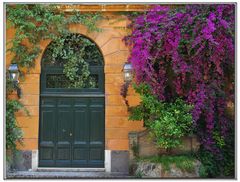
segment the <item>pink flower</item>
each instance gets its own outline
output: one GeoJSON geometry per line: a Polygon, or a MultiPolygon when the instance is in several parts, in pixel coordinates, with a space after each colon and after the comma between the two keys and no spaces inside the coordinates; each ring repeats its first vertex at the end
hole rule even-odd
{"type": "Polygon", "coordinates": [[[226,22],[228,21],[226,21],[222,19],[221,18],[220,23],[226,30],[229,26],[230,25],[226,22]]]}

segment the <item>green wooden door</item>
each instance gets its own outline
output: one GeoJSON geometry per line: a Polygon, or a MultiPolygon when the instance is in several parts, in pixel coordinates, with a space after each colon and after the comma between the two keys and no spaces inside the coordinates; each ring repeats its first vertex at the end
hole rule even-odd
{"type": "Polygon", "coordinates": [[[83,98],[79,97],[41,97],[41,113],[40,144],[40,158],[39,163],[40,167],[104,167],[104,98],[95,98],[87,97],[83,98]]]}
{"type": "Polygon", "coordinates": [[[40,108],[39,144],[39,167],[90,167],[94,168],[99,167],[104,167],[104,148],[105,144],[104,139],[105,119],[104,84],[103,60],[92,60],[88,58],[89,64],[90,75],[96,83],[94,87],[74,88],[69,83],[63,73],[63,65],[51,60],[50,61],[42,62],[41,83],[40,108]]]}

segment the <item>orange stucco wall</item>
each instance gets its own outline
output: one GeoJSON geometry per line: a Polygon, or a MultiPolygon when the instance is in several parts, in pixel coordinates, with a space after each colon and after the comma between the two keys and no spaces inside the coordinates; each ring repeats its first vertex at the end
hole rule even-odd
{"type": "MultiPolygon", "coordinates": [[[[124,76],[122,70],[124,63],[126,62],[130,52],[121,39],[126,35],[126,28],[128,21],[126,17],[122,15],[118,15],[108,12],[104,14],[109,18],[98,21],[98,26],[102,28],[102,32],[93,32],[89,33],[85,27],[79,24],[74,24],[69,27],[70,30],[75,33],[79,33],[85,35],[94,41],[99,47],[104,57],[105,67],[104,65],[105,75],[105,145],[105,149],[112,150],[129,150],[128,137],[129,131],[139,131],[144,129],[141,122],[128,121],[128,115],[127,108],[120,94],[121,85],[124,83],[124,76]],[[117,19],[121,19],[121,21],[116,21],[117,19]]],[[[39,111],[40,77],[41,68],[40,65],[42,54],[36,59],[36,66],[30,72],[26,74],[25,80],[20,82],[23,94],[22,98],[20,99],[22,102],[30,112],[30,117],[25,115],[23,111],[16,113],[18,124],[23,129],[24,146],[19,145],[19,149],[24,150],[38,150],[39,111]]],[[[129,89],[127,98],[129,101],[130,106],[138,104],[139,98],[131,87],[129,89]]],[[[11,29],[6,32],[8,42],[12,38],[15,30],[11,29]]],[[[50,42],[50,40],[40,42],[41,49],[44,50],[50,42]]],[[[8,67],[12,55],[8,53],[6,55],[6,67],[8,67]]]]}

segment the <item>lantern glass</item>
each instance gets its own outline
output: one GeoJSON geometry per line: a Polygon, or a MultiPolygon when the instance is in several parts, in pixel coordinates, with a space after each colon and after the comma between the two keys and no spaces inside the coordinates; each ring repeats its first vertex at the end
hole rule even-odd
{"type": "Polygon", "coordinates": [[[127,81],[131,81],[132,79],[132,68],[131,64],[127,63],[124,65],[124,80],[127,81]]]}
{"type": "Polygon", "coordinates": [[[19,82],[18,77],[19,79],[19,72],[17,64],[11,64],[9,67],[8,72],[9,70],[9,74],[10,80],[17,82],[19,82]]]}
{"type": "Polygon", "coordinates": [[[11,73],[11,75],[10,75],[12,80],[16,80],[17,74],[18,73],[11,73]]]}

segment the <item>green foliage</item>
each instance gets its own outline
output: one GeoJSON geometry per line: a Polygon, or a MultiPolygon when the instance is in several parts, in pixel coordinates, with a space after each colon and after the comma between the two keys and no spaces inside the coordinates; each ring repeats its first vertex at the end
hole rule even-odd
{"type": "Polygon", "coordinates": [[[63,45],[64,39],[69,33],[68,26],[71,23],[80,23],[86,26],[89,31],[100,31],[100,29],[96,27],[96,23],[102,16],[98,13],[89,13],[81,14],[75,10],[71,16],[65,16],[64,13],[59,10],[56,4],[47,5],[41,4],[17,4],[15,5],[6,5],[7,14],[8,28],[12,27],[12,26],[16,29],[16,33],[14,37],[11,41],[12,45],[9,50],[15,55],[11,62],[17,63],[21,67],[25,67],[29,68],[34,66],[34,62],[36,58],[39,54],[41,50],[39,46],[38,46],[41,40],[50,39],[56,42],[60,48],[63,45]],[[24,42],[27,40],[27,43],[24,42]]]}
{"type": "Polygon", "coordinates": [[[138,106],[130,108],[130,113],[129,120],[143,120],[146,127],[150,129],[150,133],[152,137],[156,140],[156,145],[162,148],[169,149],[177,147],[181,144],[181,137],[191,134],[192,130],[192,117],[190,112],[193,107],[185,103],[182,99],[178,98],[174,102],[170,103],[160,101],[154,95],[150,93],[150,89],[148,85],[144,84],[139,85],[134,87],[137,93],[139,93],[141,98],[141,102],[138,106]]]}
{"type": "Polygon", "coordinates": [[[99,12],[93,13],[86,13],[84,14],[77,11],[73,11],[74,16],[72,16],[70,17],[68,22],[71,23],[79,23],[85,25],[87,27],[89,32],[94,31],[100,32],[102,30],[100,29],[96,26],[96,22],[101,19],[103,18],[101,14],[99,12]]]}
{"type": "Polygon", "coordinates": [[[225,138],[225,144],[222,149],[223,149],[223,160],[224,164],[223,173],[224,175],[230,177],[234,177],[235,175],[235,132],[234,123],[232,122],[233,123],[229,123],[230,127],[229,135],[225,138]]]}
{"type": "Polygon", "coordinates": [[[14,85],[10,79],[8,75],[6,77],[6,91],[7,95],[12,93],[15,89],[14,85]]]}
{"type": "Polygon", "coordinates": [[[225,144],[224,137],[220,135],[220,133],[216,131],[213,132],[213,137],[216,142],[217,145],[221,148],[223,148],[225,144]]]}
{"type": "Polygon", "coordinates": [[[189,172],[193,172],[194,168],[194,161],[196,161],[196,158],[190,155],[179,155],[171,156],[167,155],[164,155],[160,156],[155,156],[151,157],[139,158],[138,161],[146,161],[156,163],[161,163],[163,165],[163,169],[169,172],[171,165],[175,164],[177,168],[178,168],[185,171],[189,172]]]}
{"type": "Polygon", "coordinates": [[[56,41],[51,43],[46,50],[43,57],[43,64],[47,64],[52,65],[57,64],[58,66],[61,65],[64,67],[63,72],[68,80],[68,87],[71,88],[86,88],[84,87],[93,88],[96,86],[96,82],[91,76],[90,78],[89,64],[99,64],[99,60],[103,59],[101,54],[95,44],[88,39],[79,34],[69,34],[56,41]],[[90,59],[93,62],[89,63],[90,59]]]}
{"type": "MultiPolygon", "coordinates": [[[[21,72],[23,68],[29,69],[35,65],[35,61],[39,54],[43,50],[39,47],[41,40],[50,39],[54,42],[53,54],[51,56],[55,58],[61,56],[66,60],[68,57],[69,62],[64,66],[64,72],[69,79],[76,85],[82,84],[89,75],[88,64],[83,61],[83,59],[78,60],[76,53],[71,50],[71,46],[67,47],[67,54],[62,53],[66,37],[68,37],[70,33],[68,27],[70,23],[81,23],[87,27],[89,31],[101,31],[97,28],[96,23],[102,16],[98,13],[87,13],[81,14],[78,12],[74,11],[72,15],[67,16],[62,12],[59,9],[57,4],[6,4],[7,24],[7,28],[15,28],[15,35],[7,44],[11,45],[7,51],[9,51],[14,55],[10,63],[17,63],[21,72]],[[76,76],[77,63],[83,73],[80,77],[76,76]]],[[[7,100],[6,132],[7,136],[7,148],[10,149],[15,150],[16,146],[15,142],[21,142],[21,130],[17,125],[14,113],[24,107],[19,101],[13,100],[7,100]]],[[[15,90],[19,90],[18,85],[13,85],[6,75],[6,81],[7,95],[11,93],[15,90]]],[[[91,84],[94,85],[94,81],[89,78],[91,84]]]]}
{"type": "Polygon", "coordinates": [[[204,166],[205,165],[200,165],[199,172],[199,176],[202,178],[206,178],[207,176],[207,172],[204,166]]]}
{"type": "MultiPolygon", "coordinates": [[[[87,59],[87,56],[85,56],[87,52],[87,50],[86,52],[87,47],[93,47],[92,52],[97,51],[99,50],[95,49],[95,45],[87,39],[84,38],[80,35],[74,34],[71,36],[71,40],[67,39],[67,42],[65,39],[65,43],[63,48],[61,52],[65,53],[65,55],[61,57],[66,60],[64,65],[64,69],[63,72],[70,81],[69,87],[77,88],[92,87],[94,88],[96,84],[93,80],[91,80],[89,68],[89,64],[86,59],[87,59]],[[80,44],[81,46],[78,45],[80,44]]],[[[100,52],[98,56],[101,56],[100,52]]]]}
{"type": "MultiPolygon", "coordinates": [[[[223,156],[220,157],[222,158],[218,158],[213,154],[209,151],[204,150],[201,146],[198,152],[198,159],[201,161],[202,165],[200,169],[200,175],[203,177],[216,177],[220,176],[231,177],[233,178],[235,174],[234,172],[235,170],[235,155],[234,136],[234,123],[229,123],[229,129],[230,127],[229,135],[222,141],[222,139],[218,139],[217,145],[220,146],[223,151],[223,156]]],[[[219,135],[215,136],[216,137],[219,135]]]]}
{"type": "MultiPolygon", "coordinates": [[[[85,49],[80,50],[80,55],[76,54],[76,50],[73,50],[73,46],[77,49],[76,43],[79,43],[80,38],[76,35],[71,37],[71,39],[75,45],[72,45],[68,39],[71,32],[68,29],[68,25],[72,23],[80,23],[86,26],[89,31],[101,31],[96,25],[95,23],[103,17],[98,13],[82,13],[75,11],[69,16],[65,16],[63,12],[60,12],[56,5],[28,4],[18,4],[16,5],[7,5],[7,14],[8,28],[13,26],[16,30],[15,37],[11,40],[12,46],[8,51],[11,51],[15,55],[11,61],[11,62],[19,64],[20,68],[25,67],[30,68],[34,66],[36,57],[38,56],[41,50],[39,47],[40,40],[49,39],[53,40],[51,51],[51,58],[57,58],[68,59],[68,61],[64,67],[64,72],[71,81],[71,86],[76,87],[83,86],[88,78],[90,84],[94,86],[94,81],[89,76],[88,64],[83,60],[82,56],[85,49]],[[80,66],[82,75],[76,74],[80,66]]],[[[93,43],[89,41],[84,42],[88,47],[93,43]]]]}
{"type": "Polygon", "coordinates": [[[214,177],[219,176],[221,172],[220,167],[218,163],[215,159],[213,154],[210,152],[206,151],[201,148],[200,149],[198,153],[199,160],[200,160],[202,164],[201,171],[202,174],[200,174],[204,177],[214,177]]]}
{"type": "Polygon", "coordinates": [[[22,139],[22,132],[20,128],[18,127],[15,115],[14,113],[22,109],[28,114],[29,114],[28,112],[21,103],[17,100],[7,100],[6,107],[6,148],[11,150],[14,151],[16,150],[16,142],[17,142],[21,143],[22,139]]]}

